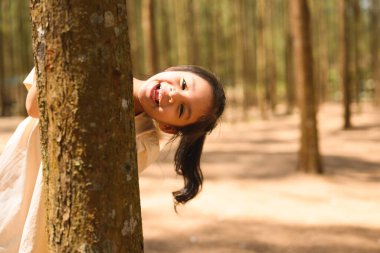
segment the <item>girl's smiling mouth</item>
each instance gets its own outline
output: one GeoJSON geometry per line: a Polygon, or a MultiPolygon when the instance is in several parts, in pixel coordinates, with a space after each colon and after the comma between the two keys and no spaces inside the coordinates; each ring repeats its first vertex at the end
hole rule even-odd
{"type": "Polygon", "coordinates": [[[159,83],[153,87],[151,91],[150,96],[151,100],[158,106],[159,106],[161,95],[160,88],[161,90],[161,83],[159,83]]]}

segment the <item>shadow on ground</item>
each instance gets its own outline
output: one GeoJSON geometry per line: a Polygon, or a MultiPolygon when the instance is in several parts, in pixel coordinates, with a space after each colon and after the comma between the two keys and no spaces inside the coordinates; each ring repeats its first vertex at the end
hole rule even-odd
{"type": "Polygon", "coordinates": [[[145,244],[147,252],[156,253],[178,253],[197,252],[208,253],[212,252],[225,253],[229,252],[234,253],[243,253],[247,252],[258,253],[264,253],[268,252],[273,253],[376,253],[380,252],[380,229],[373,229],[357,227],[341,226],[307,226],[287,225],[275,223],[267,223],[250,220],[237,221],[225,220],[204,225],[195,230],[185,230],[181,233],[167,237],[163,235],[156,239],[146,239],[145,244]]]}

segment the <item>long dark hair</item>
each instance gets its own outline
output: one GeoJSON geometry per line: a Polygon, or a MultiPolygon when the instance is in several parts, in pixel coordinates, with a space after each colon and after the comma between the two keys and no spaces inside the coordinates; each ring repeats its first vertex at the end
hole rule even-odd
{"type": "Polygon", "coordinates": [[[179,146],[176,151],[174,159],[175,165],[175,170],[177,174],[183,176],[184,182],[184,187],[178,191],[174,191],[173,194],[175,201],[175,205],[180,204],[184,204],[196,196],[202,188],[203,176],[200,166],[201,155],[206,137],[215,127],[220,117],[224,110],[226,100],[224,90],[218,79],[210,72],[198,66],[190,65],[183,66],[177,66],[168,68],[164,71],[183,71],[190,72],[199,76],[208,82],[212,89],[213,96],[210,110],[207,114],[203,116],[195,123],[181,127],[176,127],[177,133],[172,139],[180,138],[179,146]]]}

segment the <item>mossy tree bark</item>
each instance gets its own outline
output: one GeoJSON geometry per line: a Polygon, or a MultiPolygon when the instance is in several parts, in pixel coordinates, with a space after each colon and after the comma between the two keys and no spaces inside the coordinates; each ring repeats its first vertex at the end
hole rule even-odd
{"type": "Polygon", "coordinates": [[[298,91],[298,99],[301,118],[301,134],[298,166],[297,170],[310,173],[321,173],[323,172],[319,150],[315,100],[313,78],[312,57],[310,23],[310,12],[308,6],[307,0],[293,0],[289,2],[290,6],[291,26],[293,42],[295,80],[298,91]]]}
{"type": "Polygon", "coordinates": [[[97,0],[75,1],[30,0],[33,36],[33,48],[38,76],[38,97],[44,173],[44,191],[46,195],[48,242],[50,252],[118,252],[139,253],[143,252],[143,244],[137,167],[135,147],[134,114],[132,94],[132,80],[126,9],[126,0],[97,0]]]}

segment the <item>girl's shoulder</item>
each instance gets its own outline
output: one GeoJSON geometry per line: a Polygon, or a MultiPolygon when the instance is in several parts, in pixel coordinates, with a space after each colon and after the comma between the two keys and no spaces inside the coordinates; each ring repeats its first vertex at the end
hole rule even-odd
{"type": "Polygon", "coordinates": [[[33,84],[34,84],[35,68],[36,67],[34,67],[27,76],[23,82],[23,83],[27,89],[28,91],[33,84]]]}
{"type": "Polygon", "coordinates": [[[157,132],[157,129],[152,118],[148,116],[149,115],[144,112],[136,116],[135,117],[135,122],[136,136],[139,136],[145,133],[150,132],[152,131],[157,132]]]}

